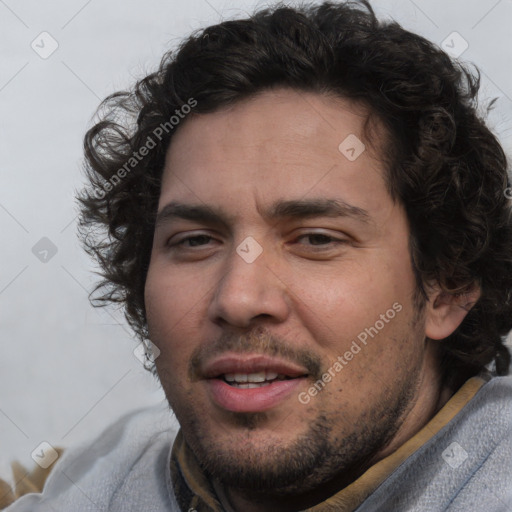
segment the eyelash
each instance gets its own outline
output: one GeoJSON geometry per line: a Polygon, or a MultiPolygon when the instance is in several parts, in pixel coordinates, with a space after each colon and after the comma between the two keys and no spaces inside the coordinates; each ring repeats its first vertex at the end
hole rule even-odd
{"type": "MultiPolygon", "coordinates": [[[[310,237],[320,237],[324,239],[330,239],[330,243],[335,243],[337,244],[342,243],[346,243],[346,240],[339,239],[334,237],[333,236],[322,233],[307,233],[297,237],[296,240],[297,240],[310,237]]],[[[318,247],[318,245],[313,244],[309,244],[313,247],[318,247]]],[[[320,246],[324,245],[328,245],[326,244],[319,244],[320,246]]]]}
{"type": "MultiPolygon", "coordinates": [[[[337,238],[328,234],[322,233],[311,232],[302,234],[295,238],[295,241],[306,238],[317,237],[321,237],[324,239],[329,239],[329,243],[316,245],[314,244],[309,244],[310,247],[314,247],[319,248],[313,250],[325,250],[327,245],[336,244],[336,245],[348,243],[348,240],[337,238]]],[[[169,248],[179,248],[192,249],[195,247],[204,247],[204,244],[197,246],[185,246],[186,243],[196,239],[206,238],[210,240],[214,240],[214,237],[206,234],[199,234],[197,235],[189,236],[177,241],[173,243],[168,243],[169,248]]],[[[329,247],[330,250],[333,247],[329,247]]]]}
{"type": "MultiPolygon", "coordinates": [[[[183,246],[185,242],[196,239],[201,238],[207,238],[211,240],[213,239],[213,237],[208,235],[202,234],[199,235],[189,236],[182,239],[172,244],[168,244],[172,247],[178,246],[183,246]]],[[[192,247],[187,247],[190,248],[192,247]]]]}

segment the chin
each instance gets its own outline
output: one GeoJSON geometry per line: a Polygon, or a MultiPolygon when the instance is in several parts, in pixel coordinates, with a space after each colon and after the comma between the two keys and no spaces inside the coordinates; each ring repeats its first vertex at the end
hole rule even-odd
{"type": "Polygon", "coordinates": [[[285,495],[305,491],[307,487],[317,485],[326,477],[314,478],[315,474],[329,458],[332,440],[331,432],[325,418],[320,418],[301,432],[292,433],[289,429],[269,426],[266,413],[238,413],[231,416],[233,428],[202,422],[200,418],[191,419],[182,429],[186,442],[193,452],[202,470],[225,485],[253,492],[259,492],[285,495]]]}

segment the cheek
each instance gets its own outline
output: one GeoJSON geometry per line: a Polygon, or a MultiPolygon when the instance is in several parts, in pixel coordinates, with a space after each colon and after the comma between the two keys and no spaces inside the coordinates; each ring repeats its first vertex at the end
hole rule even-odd
{"type": "Polygon", "coordinates": [[[380,315],[392,310],[386,318],[392,317],[381,332],[391,333],[391,326],[407,315],[393,310],[393,303],[399,303],[404,308],[410,301],[412,285],[406,276],[395,277],[391,269],[381,263],[360,260],[346,261],[344,265],[334,270],[326,268],[322,273],[301,273],[301,281],[289,287],[295,300],[294,306],[302,323],[312,334],[318,344],[323,345],[327,350],[338,354],[360,334],[380,320],[380,315]]]}
{"type": "Polygon", "coordinates": [[[148,323],[162,327],[166,325],[173,325],[186,319],[187,315],[200,300],[205,291],[199,284],[193,274],[171,268],[162,258],[157,258],[150,263],[145,286],[145,301],[148,323]]]}
{"type": "Polygon", "coordinates": [[[181,365],[193,348],[193,339],[190,335],[193,329],[197,330],[201,322],[201,302],[197,287],[189,281],[177,280],[156,266],[150,266],[145,287],[145,303],[150,340],[161,350],[161,356],[157,360],[157,367],[164,361],[174,365],[181,365]]]}
{"type": "Polygon", "coordinates": [[[357,294],[346,282],[346,287],[339,285],[336,292],[329,292],[329,300],[325,298],[325,293],[316,298],[311,296],[311,304],[323,305],[322,309],[314,310],[305,306],[301,312],[303,323],[312,336],[313,350],[324,355],[324,371],[334,374],[332,391],[344,395],[349,389],[351,394],[363,403],[379,389],[383,391],[391,389],[394,380],[399,379],[417,367],[418,360],[422,352],[422,338],[416,327],[411,324],[415,313],[405,296],[400,298],[394,293],[379,293],[379,289],[373,289],[368,286],[364,292],[360,290],[357,294]]]}

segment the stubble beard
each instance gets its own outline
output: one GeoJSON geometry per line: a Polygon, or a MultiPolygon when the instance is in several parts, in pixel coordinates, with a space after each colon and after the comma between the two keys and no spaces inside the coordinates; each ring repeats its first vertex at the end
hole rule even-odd
{"type": "MultiPolygon", "coordinates": [[[[416,372],[410,372],[402,382],[396,382],[385,392],[371,400],[375,407],[354,418],[344,418],[345,410],[331,412],[319,410],[304,431],[285,444],[275,434],[263,442],[258,434],[258,429],[269,429],[269,416],[265,413],[231,413],[229,427],[236,430],[237,436],[227,436],[223,439],[216,439],[200,412],[189,406],[194,400],[175,401],[165,390],[170,404],[180,423],[185,440],[203,471],[226,487],[235,488],[244,494],[280,497],[303,494],[338,480],[347,485],[360,476],[375,460],[375,455],[387,445],[398,431],[409,408],[418,385],[416,372]],[[239,435],[245,440],[238,448],[232,440],[239,435]]],[[[286,431],[286,419],[273,428],[272,432],[286,431]]],[[[304,407],[298,403],[297,408],[304,407]]]]}

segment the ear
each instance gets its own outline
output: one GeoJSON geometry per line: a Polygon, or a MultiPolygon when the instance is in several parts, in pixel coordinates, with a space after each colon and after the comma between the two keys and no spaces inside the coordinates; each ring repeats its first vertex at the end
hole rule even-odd
{"type": "Polygon", "coordinates": [[[436,340],[441,340],[449,336],[457,329],[464,319],[467,314],[476,303],[480,297],[481,293],[480,287],[475,284],[472,288],[463,293],[457,294],[451,294],[441,290],[438,285],[432,286],[429,295],[429,299],[426,305],[425,326],[425,334],[428,338],[436,340]]]}

